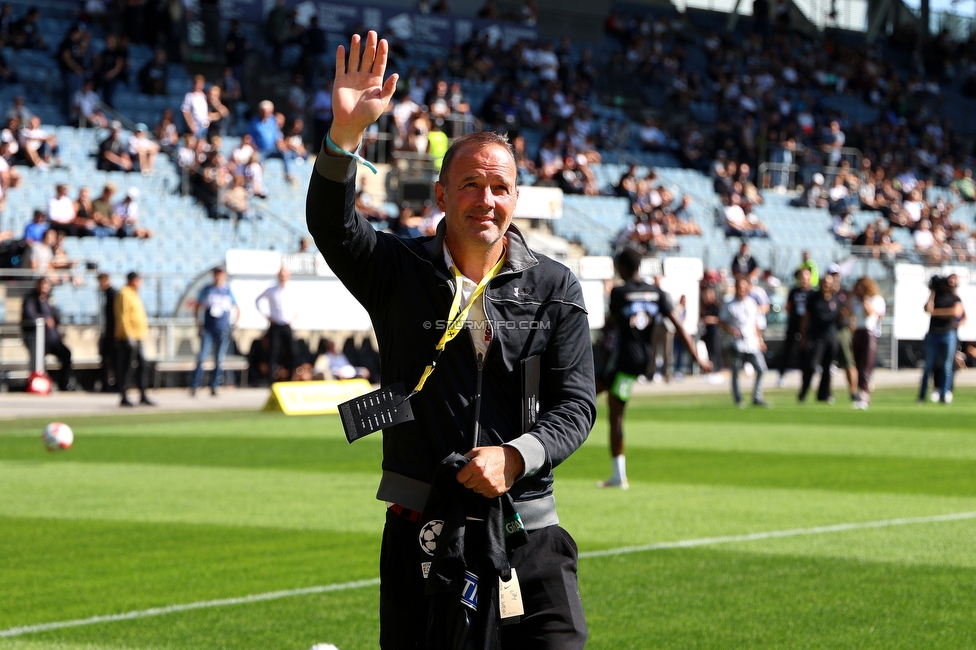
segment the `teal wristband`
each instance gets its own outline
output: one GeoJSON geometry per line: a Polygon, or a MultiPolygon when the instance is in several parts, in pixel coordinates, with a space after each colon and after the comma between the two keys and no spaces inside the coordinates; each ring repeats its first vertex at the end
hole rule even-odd
{"type": "Polygon", "coordinates": [[[331,139],[331,134],[327,132],[326,141],[326,145],[333,153],[349,157],[355,160],[368,168],[372,173],[377,174],[377,170],[375,166],[357,153],[347,151],[337,146],[331,139]]]}

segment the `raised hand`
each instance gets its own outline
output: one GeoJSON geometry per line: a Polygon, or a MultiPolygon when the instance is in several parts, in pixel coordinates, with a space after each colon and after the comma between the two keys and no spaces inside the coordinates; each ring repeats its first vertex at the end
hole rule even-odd
{"type": "Polygon", "coordinates": [[[336,73],[333,88],[333,121],[330,132],[331,140],[341,148],[351,151],[359,145],[367,128],[381,116],[388,106],[396,87],[398,75],[394,74],[384,81],[388,55],[388,42],[384,39],[378,41],[376,31],[369,31],[364,46],[359,35],[353,35],[350,43],[348,65],[344,46],[337,47],[336,62],[336,73]]]}

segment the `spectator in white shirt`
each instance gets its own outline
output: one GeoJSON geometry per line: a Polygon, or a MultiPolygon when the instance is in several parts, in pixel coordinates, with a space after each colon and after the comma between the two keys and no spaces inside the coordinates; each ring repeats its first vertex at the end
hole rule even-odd
{"type": "Polygon", "coordinates": [[[239,146],[232,150],[231,155],[231,162],[242,171],[249,163],[255,151],[253,144],[253,140],[251,134],[244,134],[241,139],[239,146]]]}
{"type": "Polygon", "coordinates": [[[745,407],[739,387],[738,375],[744,364],[749,363],[755,368],[756,375],[753,393],[753,405],[766,407],[770,406],[763,400],[762,380],[766,367],[764,355],[766,348],[760,325],[762,314],[758,303],[749,295],[753,285],[747,277],[738,277],[735,284],[735,296],[724,307],[721,313],[719,327],[733,337],[732,392],[736,404],[740,409],[745,407]]]}
{"type": "Polygon", "coordinates": [[[263,166],[260,160],[260,155],[257,151],[253,151],[250,161],[246,166],[244,170],[244,174],[248,191],[251,196],[255,196],[261,198],[267,198],[263,188],[263,166]]]}
{"type": "Polygon", "coordinates": [[[724,208],[726,236],[747,236],[749,232],[748,224],[744,212],[738,201],[732,202],[724,208]]]}
{"type": "Polygon", "coordinates": [[[56,196],[48,200],[47,216],[51,223],[51,229],[62,232],[71,236],[84,236],[94,234],[95,222],[89,218],[79,218],[76,212],[74,202],[68,195],[68,186],[59,183],[56,187],[56,196]]]}
{"type": "Polygon", "coordinates": [[[32,270],[37,273],[47,273],[51,267],[54,256],[53,248],[57,241],[57,233],[50,229],[45,232],[40,241],[30,241],[26,253],[22,258],[21,264],[23,268],[32,270]]]}
{"type": "Polygon", "coordinates": [[[148,128],[145,124],[141,123],[136,125],[135,131],[129,140],[128,146],[129,150],[130,158],[137,161],[137,169],[144,175],[149,175],[153,174],[156,157],[160,150],[160,146],[148,136],[148,128]]]}
{"type": "Polygon", "coordinates": [[[121,226],[118,232],[119,237],[136,237],[142,239],[147,239],[153,236],[150,230],[138,226],[139,213],[137,200],[140,194],[138,188],[133,187],[128,190],[126,195],[123,200],[115,204],[114,209],[115,213],[121,220],[121,226]]]}
{"type": "Polygon", "coordinates": [[[188,130],[198,138],[205,137],[209,126],[209,107],[204,89],[206,81],[204,75],[195,75],[193,83],[193,89],[185,95],[181,108],[188,130]]]}
{"type": "Polygon", "coordinates": [[[930,223],[927,219],[923,219],[918,223],[918,227],[913,234],[914,243],[918,252],[924,253],[928,252],[935,242],[930,223]]]}
{"type": "Polygon", "coordinates": [[[298,315],[296,299],[289,286],[290,272],[283,266],[278,273],[278,283],[270,287],[260,294],[254,303],[258,311],[269,321],[268,335],[270,346],[269,368],[272,381],[291,378],[294,369],[298,364],[298,351],[292,328],[292,324],[298,315]],[[264,308],[263,303],[268,305],[264,308]]]}
{"type": "Polygon", "coordinates": [[[536,50],[533,59],[539,78],[544,81],[556,81],[558,77],[559,62],[558,57],[554,51],[552,42],[544,43],[541,49],[536,50]]]}
{"type": "Polygon", "coordinates": [[[334,342],[330,340],[324,340],[325,353],[328,359],[328,363],[330,371],[334,379],[340,379],[369,378],[370,374],[367,368],[353,365],[345,354],[337,350],[334,342]]]}
{"type": "Polygon", "coordinates": [[[44,170],[48,169],[53,156],[55,159],[55,166],[60,166],[60,161],[57,157],[59,152],[59,147],[55,136],[41,128],[41,119],[35,115],[29,121],[26,128],[22,128],[19,133],[20,147],[23,156],[30,166],[34,166],[44,170]]]}

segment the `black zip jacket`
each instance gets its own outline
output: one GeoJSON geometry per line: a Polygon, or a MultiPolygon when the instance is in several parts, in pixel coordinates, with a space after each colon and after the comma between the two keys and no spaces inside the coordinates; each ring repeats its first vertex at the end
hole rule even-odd
{"type": "MultiPolygon", "coordinates": [[[[39,293],[35,290],[25,296],[23,301],[21,327],[23,333],[28,336],[34,336],[36,329],[36,318],[42,318],[46,320],[50,318],[54,320],[56,325],[60,323],[60,312],[47,300],[41,300],[39,293]]],[[[45,343],[49,345],[59,342],[61,337],[57,327],[49,327],[45,322],[45,343]]]]}
{"type": "MultiPolygon", "coordinates": [[[[452,452],[464,454],[474,447],[508,444],[521,452],[526,469],[510,490],[527,530],[558,523],[552,497],[553,470],[584,442],[593,424],[596,410],[589,328],[580,285],[565,266],[529,250],[521,233],[513,226],[508,229],[507,257],[501,272],[489,282],[483,295],[485,312],[494,334],[484,359],[478,359],[469,334],[464,331],[447,344],[423,390],[410,400],[415,419],[383,430],[383,478],[376,498],[422,511],[436,465],[452,452]],[[521,360],[540,355],[539,417],[529,432],[522,432],[521,360]]],[[[445,222],[434,237],[404,239],[377,231],[354,211],[356,162],[322,153],[318,156],[307,194],[307,226],[332,270],[369,313],[378,341],[384,387],[401,381],[409,392],[433,357],[448,314],[455,291],[454,280],[444,261],[445,222]]]]}

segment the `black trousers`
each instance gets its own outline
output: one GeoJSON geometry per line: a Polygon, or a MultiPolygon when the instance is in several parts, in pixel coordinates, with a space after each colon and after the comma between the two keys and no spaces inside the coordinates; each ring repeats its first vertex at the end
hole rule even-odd
{"type": "Polygon", "coordinates": [[[713,372],[717,372],[723,368],[722,352],[720,342],[720,331],[718,327],[708,327],[702,339],[705,343],[709,358],[713,366],[713,372]]]}
{"type": "Polygon", "coordinates": [[[782,345],[777,369],[781,375],[791,368],[790,362],[793,355],[798,346],[799,340],[799,333],[798,328],[794,327],[788,325],[787,330],[782,345]]]}
{"type": "Polygon", "coordinates": [[[125,400],[125,393],[134,375],[141,397],[145,397],[146,391],[146,365],[143,353],[142,341],[120,340],[118,348],[118,356],[119,366],[116,374],[119,391],[125,400]]]}
{"type": "Polygon", "coordinates": [[[831,397],[830,378],[830,366],[836,354],[837,348],[837,341],[835,337],[808,340],[804,359],[802,385],[799,395],[800,400],[805,398],[812,382],[812,378],[818,366],[822,367],[817,397],[819,401],[826,401],[831,397]]]}
{"type": "MultiPolygon", "coordinates": [[[[66,347],[61,339],[48,339],[45,340],[44,355],[52,355],[57,358],[61,366],[57,379],[58,388],[63,391],[66,391],[72,376],[71,351],[66,347]]],[[[29,349],[30,367],[30,371],[33,371],[36,366],[35,354],[36,338],[33,331],[23,335],[25,346],[29,349]]]]}
{"type": "MultiPolygon", "coordinates": [[[[578,589],[577,568],[578,549],[570,535],[558,525],[529,531],[529,543],[513,552],[510,559],[511,566],[516,569],[524,604],[525,614],[519,622],[501,627],[502,645],[503,650],[581,650],[586,646],[587,630],[578,589]]],[[[426,650],[425,642],[430,600],[425,596],[422,563],[431,559],[420,547],[419,535],[424,522],[410,522],[388,510],[382,541],[380,564],[380,647],[384,650],[426,650]]]]}
{"type": "Polygon", "coordinates": [[[858,375],[858,388],[861,400],[870,401],[870,381],[875,363],[878,344],[878,337],[865,329],[857,329],[853,335],[853,349],[858,375]]]}
{"type": "Polygon", "coordinates": [[[61,367],[58,377],[58,388],[63,391],[67,390],[69,384],[73,373],[71,352],[59,338],[57,341],[48,341],[46,353],[54,355],[59,360],[61,367]]]}
{"type": "Polygon", "coordinates": [[[100,376],[102,383],[102,392],[118,392],[119,388],[120,379],[118,375],[118,345],[116,340],[112,336],[104,335],[99,339],[99,352],[101,359],[100,376]]]}
{"type": "Polygon", "coordinates": [[[268,331],[270,343],[269,360],[269,365],[272,381],[276,381],[276,371],[280,368],[284,368],[289,372],[286,381],[291,380],[292,373],[297,362],[297,351],[292,329],[289,324],[279,324],[271,323],[268,331]]]}

